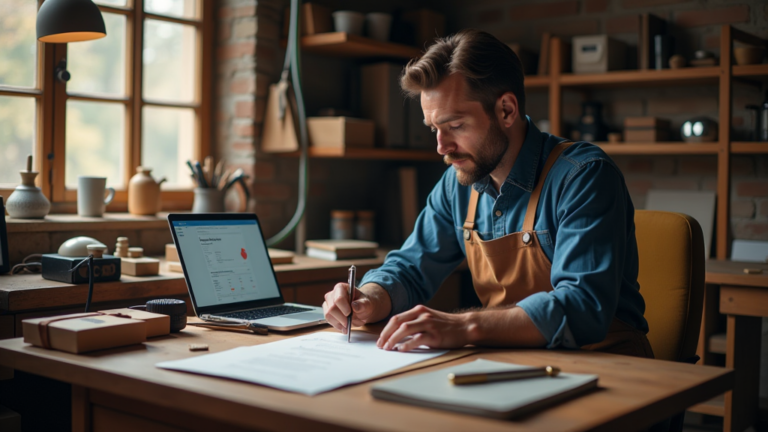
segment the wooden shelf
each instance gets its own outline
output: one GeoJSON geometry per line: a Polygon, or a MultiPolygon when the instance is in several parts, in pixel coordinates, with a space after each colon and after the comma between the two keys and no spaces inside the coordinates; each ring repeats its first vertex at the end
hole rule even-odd
{"type": "MultiPolygon", "coordinates": [[[[325,148],[309,147],[309,156],[312,158],[338,158],[368,160],[389,160],[422,161],[441,161],[441,156],[434,150],[393,149],[381,148],[325,148]]],[[[298,152],[277,153],[274,155],[289,157],[298,157],[300,153],[298,152]]]]}
{"type": "Polygon", "coordinates": [[[735,77],[757,77],[768,78],[768,64],[758,64],[754,65],[734,65],[732,68],[732,75],[735,77]]]}
{"type": "Polygon", "coordinates": [[[716,84],[720,73],[720,67],[691,67],[691,68],[656,70],[644,70],[616,71],[598,74],[563,74],[560,78],[561,86],[576,86],[599,87],[621,86],[627,84],[640,85],[644,84],[661,86],[676,85],[716,84]]]}
{"type": "Polygon", "coordinates": [[[339,57],[354,58],[389,57],[409,59],[421,55],[421,50],[418,48],[400,44],[379,41],[342,32],[333,32],[301,37],[301,48],[304,52],[308,53],[339,57]]]}
{"type": "Polygon", "coordinates": [[[705,154],[717,154],[718,150],[717,143],[708,144],[673,142],[643,143],[628,143],[610,144],[603,142],[596,142],[607,154],[622,155],[660,155],[705,154]]]}
{"type": "Polygon", "coordinates": [[[709,338],[708,348],[709,352],[720,354],[726,354],[726,346],[727,340],[726,333],[714,333],[709,338]]]}
{"type": "Polygon", "coordinates": [[[768,142],[731,142],[731,153],[738,154],[768,154],[768,142]]]}
{"type": "Polygon", "coordinates": [[[550,81],[550,76],[542,76],[532,75],[524,77],[524,84],[525,88],[530,89],[545,89],[549,87],[550,81]]]}

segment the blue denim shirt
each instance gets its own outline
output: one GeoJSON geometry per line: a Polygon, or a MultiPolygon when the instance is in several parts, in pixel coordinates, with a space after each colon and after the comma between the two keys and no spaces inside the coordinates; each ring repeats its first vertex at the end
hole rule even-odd
{"type": "MultiPolygon", "coordinates": [[[[577,142],[564,151],[551,169],[544,185],[537,210],[534,229],[544,252],[552,264],[550,280],[554,291],[535,293],[517,303],[528,315],[547,341],[547,348],[574,348],[604,340],[614,316],[645,333],[649,328],[644,317],[645,303],[639,291],[638,276],[638,256],[634,223],[634,208],[620,170],[599,147],[586,142],[577,142]]],[[[428,197],[426,207],[418,217],[414,230],[400,249],[390,252],[381,267],[366,274],[361,283],[378,283],[390,294],[393,315],[431,299],[445,279],[466,257],[462,226],[466,218],[471,189],[457,182],[454,167],[449,167],[428,197]]],[[[483,240],[496,239],[522,229],[529,198],[551,150],[564,139],[539,131],[528,117],[527,135],[516,160],[498,195],[488,176],[472,186],[480,193],[475,228],[483,240]]]]}

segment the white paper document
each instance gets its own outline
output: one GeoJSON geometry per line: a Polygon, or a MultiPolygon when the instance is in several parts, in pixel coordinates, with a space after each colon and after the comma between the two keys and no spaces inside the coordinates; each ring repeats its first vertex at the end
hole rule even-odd
{"type": "Polygon", "coordinates": [[[339,333],[329,332],[319,332],[275,342],[225,351],[181,360],[157,363],[156,367],[240,380],[309,395],[314,395],[347,385],[362,382],[398,369],[445,354],[449,350],[436,350],[418,349],[412,352],[385,351],[376,347],[377,335],[352,331],[352,343],[347,343],[347,336],[339,333]]]}

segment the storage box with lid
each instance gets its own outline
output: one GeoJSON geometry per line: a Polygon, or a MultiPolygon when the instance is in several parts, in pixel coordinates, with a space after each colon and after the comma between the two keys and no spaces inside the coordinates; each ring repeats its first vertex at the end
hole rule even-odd
{"type": "Polygon", "coordinates": [[[604,73],[611,70],[618,70],[626,68],[627,49],[626,45],[622,42],[604,35],[591,35],[574,37],[572,43],[572,52],[573,72],[577,74],[600,73],[604,73]]]}
{"type": "Polygon", "coordinates": [[[307,119],[307,123],[310,145],[313,147],[336,148],[357,147],[374,147],[374,122],[370,120],[346,117],[312,117],[307,119]]]}

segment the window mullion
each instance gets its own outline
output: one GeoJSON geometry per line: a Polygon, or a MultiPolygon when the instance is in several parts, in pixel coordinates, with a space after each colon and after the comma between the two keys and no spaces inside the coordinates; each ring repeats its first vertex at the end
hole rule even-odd
{"type": "Polygon", "coordinates": [[[126,185],[128,184],[128,180],[136,172],[136,168],[141,165],[142,155],[141,156],[142,146],[142,113],[143,101],[142,97],[143,45],[143,35],[144,21],[143,0],[134,0],[133,4],[134,10],[131,28],[133,32],[132,39],[132,46],[130,51],[132,58],[130,62],[132,78],[129,82],[130,88],[130,98],[132,102],[132,109],[129,111],[132,118],[131,128],[126,128],[131,131],[132,137],[128,151],[126,159],[130,162],[126,171],[128,178],[126,178],[126,185]]]}

